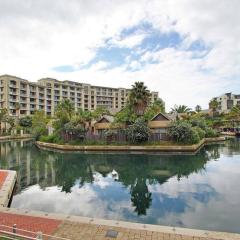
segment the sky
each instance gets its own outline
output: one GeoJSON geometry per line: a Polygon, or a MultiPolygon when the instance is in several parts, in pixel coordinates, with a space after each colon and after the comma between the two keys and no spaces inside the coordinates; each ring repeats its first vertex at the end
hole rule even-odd
{"type": "Polygon", "coordinates": [[[167,110],[175,104],[183,104],[193,108],[198,104],[204,109],[208,107],[208,103],[211,98],[227,92],[240,93],[240,12],[240,0],[100,0],[37,0],[0,0],[0,74],[8,74],[27,79],[34,82],[43,77],[49,77],[61,80],[69,80],[105,86],[130,88],[135,81],[143,81],[151,91],[158,91],[160,96],[166,103],[167,110]]]}

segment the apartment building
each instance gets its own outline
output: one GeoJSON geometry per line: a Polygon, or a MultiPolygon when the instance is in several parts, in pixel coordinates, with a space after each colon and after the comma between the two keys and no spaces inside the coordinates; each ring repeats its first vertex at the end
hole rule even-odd
{"type": "Polygon", "coordinates": [[[217,100],[218,104],[218,109],[216,109],[220,112],[227,113],[232,109],[232,107],[237,105],[240,106],[240,94],[233,94],[230,92],[231,93],[226,93],[218,97],[212,98],[215,100],[217,100]]]}
{"type": "MultiPolygon", "coordinates": [[[[88,84],[70,81],[61,81],[50,78],[45,78],[41,79],[36,82],[32,82],[18,77],[7,75],[2,75],[0,78],[0,108],[4,108],[8,109],[10,115],[16,116],[17,115],[23,116],[32,114],[37,110],[42,110],[48,115],[53,116],[57,105],[62,99],[69,99],[73,102],[75,109],[92,110],[96,109],[98,107],[103,107],[109,109],[112,114],[122,109],[126,104],[128,95],[130,91],[129,89],[121,88],[112,88],[99,86],[95,86],[88,84]]],[[[158,92],[151,92],[151,100],[152,102],[158,99],[158,92]]]]}

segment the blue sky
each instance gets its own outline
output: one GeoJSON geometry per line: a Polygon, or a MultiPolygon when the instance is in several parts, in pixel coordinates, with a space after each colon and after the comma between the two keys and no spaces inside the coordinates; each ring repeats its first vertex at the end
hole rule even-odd
{"type": "Polygon", "coordinates": [[[240,18],[238,11],[240,4],[239,0],[229,0],[227,5],[226,0],[178,0],[137,0],[127,1],[117,0],[113,1],[105,0],[100,2],[93,0],[74,0],[70,2],[66,0],[42,0],[37,3],[33,0],[23,1],[16,5],[14,0],[0,1],[0,74],[12,74],[35,82],[42,77],[50,77],[62,80],[69,80],[113,87],[129,87],[136,81],[144,81],[150,90],[158,91],[160,96],[165,102],[168,110],[175,104],[184,104],[192,108],[199,104],[206,109],[209,101],[212,97],[228,92],[240,93],[240,46],[239,42],[240,34],[239,24],[240,18]]]}

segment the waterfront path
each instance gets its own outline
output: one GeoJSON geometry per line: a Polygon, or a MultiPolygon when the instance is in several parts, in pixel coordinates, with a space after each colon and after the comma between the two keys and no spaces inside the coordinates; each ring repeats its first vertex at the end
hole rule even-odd
{"type": "MultiPolygon", "coordinates": [[[[74,240],[115,240],[113,239],[122,240],[240,240],[240,235],[238,234],[224,233],[198,230],[192,229],[176,228],[153,225],[147,225],[134,223],[115,221],[88,218],[82,217],[62,215],[60,214],[49,214],[41,212],[2,208],[0,210],[0,225],[6,225],[12,227],[15,223],[19,229],[20,228],[35,232],[39,232],[40,231],[46,234],[53,235],[57,237],[74,240]]],[[[0,228],[0,232],[4,229],[0,228]]]]}
{"type": "Polygon", "coordinates": [[[5,207],[7,207],[10,201],[14,188],[16,180],[17,175],[15,171],[5,170],[0,170],[0,206],[5,207]]]}
{"type": "Polygon", "coordinates": [[[1,171],[0,169],[0,190],[2,186],[5,181],[8,174],[9,173],[5,171],[1,171]]]}

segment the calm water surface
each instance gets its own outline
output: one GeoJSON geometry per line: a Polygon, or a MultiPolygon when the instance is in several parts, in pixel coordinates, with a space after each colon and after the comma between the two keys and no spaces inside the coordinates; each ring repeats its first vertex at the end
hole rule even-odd
{"type": "Polygon", "coordinates": [[[240,214],[240,140],[234,139],[221,144],[205,146],[198,154],[191,156],[142,154],[116,154],[62,153],[39,150],[30,142],[0,142],[0,168],[18,170],[18,181],[16,191],[12,203],[12,207],[93,217],[100,218],[122,220],[155,224],[234,232],[239,232],[240,214]]]}

